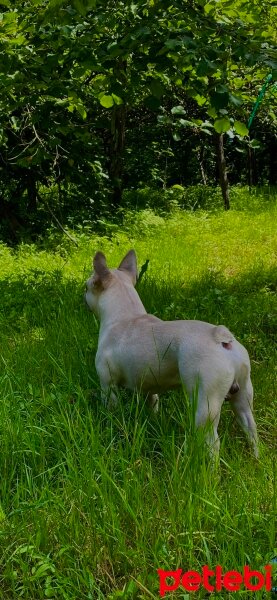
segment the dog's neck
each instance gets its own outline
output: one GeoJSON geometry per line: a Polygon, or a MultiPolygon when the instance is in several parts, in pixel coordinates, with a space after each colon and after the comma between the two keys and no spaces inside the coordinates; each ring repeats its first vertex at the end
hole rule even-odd
{"type": "Polygon", "coordinates": [[[122,321],[133,319],[147,313],[135,289],[131,286],[119,286],[115,285],[103,292],[99,305],[100,330],[104,330],[108,327],[122,321]]]}

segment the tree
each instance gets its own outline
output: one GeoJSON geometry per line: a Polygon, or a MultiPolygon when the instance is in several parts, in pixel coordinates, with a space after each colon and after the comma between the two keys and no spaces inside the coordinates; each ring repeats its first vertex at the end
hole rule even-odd
{"type": "Polygon", "coordinates": [[[126,134],[130,127],[130,117],[146,112],[151,122],[157,114],[157,125],[168,129],[176,142],[190,139],[202,148],[215,130],[221,141],[227,137],[239,146],[248,132],[246,123],[254,93],[270,69],[276,75],[275,42],[276,34],[271,24],[274,10],[271,2],[260,3],[255,0],[249,5],[241,0],[201,0],[195,1],[117,0],[52,0],[47,4],[42,0],[31,3],[5,0],[2,17],[2,37],[0,41],[0,53],[3,57],[0,89],[1,123],[2,128],[0,166],[2,181],[2,206],[7,219],[11,208],[19,223],[21,212],[30,217],[35,214],[43,195],[37,193],[42,184],[51,191],[54,184],[58,187],[59,203],[65,202],[72,184],[80,202],[89,201],[101,212],[105,202],[120,207],[126,157],[126,134]]]}

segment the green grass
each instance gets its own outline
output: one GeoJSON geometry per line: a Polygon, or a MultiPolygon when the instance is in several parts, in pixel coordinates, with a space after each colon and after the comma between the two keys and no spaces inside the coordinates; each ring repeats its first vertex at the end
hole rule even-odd
{"type": "MultiPolygon", "coordinates": [[[[22,245],[14,252],[0,245],[1,341],[0,360],[1,372],[0,434],[1,438],[0,599],[52,600],[102,600],[159,598],[156,568],[200,570],[204,564],[239,570],[247,564],[259,570],[274,553],[276,525],[276,353],[274,342],[276,306],[276,210],[272,204],[258,210],[184,214],[176,212],[166,221],[148,211],[126,217],[123,232],[112,226],[110,237],[97,237],[83,233],[78,235],[79,248],[74,248],[66,238],[48,240],[44,247],[22,245]],[[225,323],[248,349],[252,363],[256,418],[261,441],[261,459],[255,462],[242,435],[237,432],[228,403],[223,406],[220,428],[221,460],[218,471],[212,470],[202,440],[195,436],[190,408],[183,392],[166,394],[162,399],[160,414],[150,415],[142,397],[124,393],[118,408],[110,414],[101,406],[98,381],[94,366],[98,325],[83,303],[84,282],[89,273],[92,254],[98,249],[105,250],[110,266],[116,266],[130,247],[136,248],[140,265],[149,257],[149,268],[140,285],[139,291],[148,311],[167,319],[196,318],[216,323],[225,323]]],[[[183,590],[166,596],[175,600],[186,598],[183,590]]],[[[215,594],[218,599],[234,597],[226,592],[215,594]]],[[[205,598],[204,592],[198,591],[193,598],[205,598]]],[[[247,598],[247,592],[238,592],[235,597],[247,598]]],[[[263,598],[263,593],[255,593],[252,598],[263,598]]]]}

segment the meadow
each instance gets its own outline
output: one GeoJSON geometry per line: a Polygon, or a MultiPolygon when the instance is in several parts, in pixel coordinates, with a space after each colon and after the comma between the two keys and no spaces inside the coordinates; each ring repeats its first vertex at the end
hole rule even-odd
{"type": "MultiPolygon", "coordinates": [[[[21,244],[15,250],[0,244],[0,340],[0,448],[1,498],[0,521],[0,600],[78,600],[159,599],[158,569],[200,571],[203,565],[241,571],[243,564],[259,570],[276,554],[276,316],[276,206],[273,201],[253,203],[249,195],[248,209],[240,210],[239,206],[226,213],[220,210],[188,212],[175,209],[166,219],[150,210],[127,214],[122,227],[114,225],[102,235],[83,230],[73,232],[78,242],[78,248],[65,236],[53,234],[39,244],[21,244]],[[220,463],[217,471],[211,466],[202,440],[195,435],[189,403],[183,390],[164,394],[158,415],[151,415],[143,398],[135,394],[122,393],[119,406],[110,413],[101,405],[99,385],[94,365],[99,324],[83,303],[84,283],[91,271],[91,258],[96,250],[105,251],[109,266],[116,266],[129,248],[136,248],[140,267],[149,258],[149,267],[137,288],[148,311],[165,319],[188,318],[226,324],[250,352],[255,397],[255,413],[260,439],[260,459],[255,460],[242,433],[237,428],[228,402],[224,403],[219,431],[221,442],[220,463]]],[[[166,598],[184,600],[191,596],[180,588],[166,598]]],[[[234,597],[231,592],[207,594],[218,599],[234,597]]],[[[192,596],[197,600],[208,596],[202,588],[192,596]]],[[[249,598],[249,591],[236,592],[236,598],[249,598]]],[[[261,591],[251,595],[255,600],[269,596],[261,591]]]]}

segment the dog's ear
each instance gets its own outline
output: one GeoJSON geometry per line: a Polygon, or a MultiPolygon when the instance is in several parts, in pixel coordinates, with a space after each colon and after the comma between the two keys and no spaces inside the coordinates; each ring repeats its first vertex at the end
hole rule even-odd
{"type": "Polygon", "coordinates": [[[109,281],[111,273],[110,272],[109,268],[107,266],[106,259],[105,255],[101,252],[100,251],[95,254],[95,255],[93,259],[93,264],[94,272],[93,281],[96,285],[101,283],[103,285],[109,281]]]}
{"type": "Polygon", "coordinates": [[[120,264],[118,268],[118,270],[122,270],[127,271],[127,272],[130,276],[132,279],[134,286],[136,283],[138,278],[137,263],[136,255],[134,250],[130,250],[123,259],[120,264]]]}

